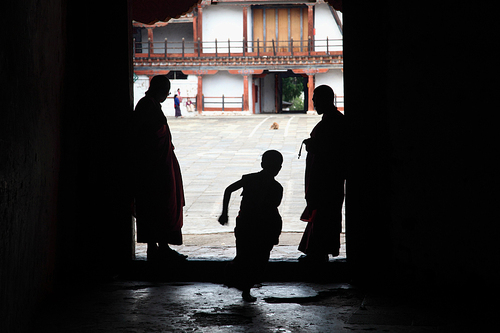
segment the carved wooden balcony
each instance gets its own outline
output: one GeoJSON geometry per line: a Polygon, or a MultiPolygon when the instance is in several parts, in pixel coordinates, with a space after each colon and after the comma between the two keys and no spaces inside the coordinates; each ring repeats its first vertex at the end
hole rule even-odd
{"type": "Polygon", "coordinates": [[[216,41],[184,41],[170,42],[166,39],[162,42],[138,42],[134,41],[134,68],[141,69],[168,68],[172,70],[185,70],[194,68],[201,69],[224,69],[263,68],[270,69],[319,68],[343,68],[343,62],[342,39],[328,39],[322,40],[302,40],[296,41],[292,39],[285,41],[216,41]]]}

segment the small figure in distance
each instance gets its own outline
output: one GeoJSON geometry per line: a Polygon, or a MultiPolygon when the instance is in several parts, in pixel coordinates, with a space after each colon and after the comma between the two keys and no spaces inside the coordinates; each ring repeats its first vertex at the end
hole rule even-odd
{"type": "Polygon", "coordinates": [[[228,209],[231,193],[243,188],[239,214],[236,219],[236,226],[234,230],[236,241],[236,256],[226,269],[226,286],[234,287],[242,291],[242,296],[245,301],[253,302],[257,299],[250,294],[250,289],[256,284],[261,282],[261,276],[269,259],[270,253],[274,245],[278,244],[282,226],[282,220],[278,210],[283,194],[283,187],[274,179],[282,168],[283,157],[281,153],[275,150],[268,150],[262,156],[261,168],[260,172],[243,175],[241,179],[228,186],[224,193],[222,213],[218,221],[223,225],[228,224],[228,209]]]}
{"type": "Polygon", "coordinates": [[[194,106],[191,100],[189,99],[191,98],[187,98],[187,100],[185,104],[186,104],[187,111],[189,112],[193,112],[194,110],[194,106]]]}
{"type": "Polygon", "coordinates": [[[175,116],[176,118],[180,117],[183,118],[180,107],[180,99],[178,95],[176,93],[174,96],[174,102],[175,116]]]}
{"type": "Polygon", "coordinates": [[[183,98],[181,96],[181,92],[179,87],[177,90],[177,95],[179,99],[180,102],[182,102],[183,98]]]}

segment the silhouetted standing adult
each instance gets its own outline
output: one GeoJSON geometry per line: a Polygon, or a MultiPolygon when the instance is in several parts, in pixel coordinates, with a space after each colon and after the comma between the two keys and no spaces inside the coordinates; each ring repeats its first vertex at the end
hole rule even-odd
{"type": "Polygon", "coordinates": [[[166,76],[160,75],[152,78],[149,88],[144,97],[137,103],[133,117],[134,139],[133,145],[134,165],[134,194],[136,207],[137,241],[148,244],[147,256],[149,260],[177,259],[184,260],[187,256],[182,255],[170,248],[169,244],[182,245],[183,207],[185,202],[180,168],[176,157],[167,120],[160,105],[169,96],[170,82],[166,76]]]}
{"type": "Polygon", "coordinates": [[[305,196],[307,205],[301,216],[301,220],[308,222],[298,249],[305,254],[300,257],[298,261],[307,262],[323,262],[328,261],[328,255],[339,256],[342,215],[342,208],[344,196],[345,162],[345,123],[343,114],[334,106],[334,92],[328,85],[321,85],[314,90],[313,101],[317,114],[322,115],[322,120],[314,127],[308,139],[304,140],[307,152],[305,179],[305,196]]]}

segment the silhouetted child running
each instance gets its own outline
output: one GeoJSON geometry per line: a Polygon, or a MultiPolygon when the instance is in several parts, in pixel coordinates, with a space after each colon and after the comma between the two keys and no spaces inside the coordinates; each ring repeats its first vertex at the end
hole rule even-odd
{"type": "Polygon", "coordinates": [[[257,283],[261,282],[261,276],[268,261],[273,246],[278,244],[282,226],[282,220],[278,210],[283,194],[283,187],[274,178],[281,170],[283,159],[281,153],[275,150],[268,150],[262,156],[261,168],[260,172],[243,175],[241,179],[227,187],[224,193],[223,204],[223,210],[218,222],[225,226],[228,222],[228,207],[231,194],[238,189],[243,188],[239,213],[236,219],[236,226],[234,230],[236,241],[236,256],[227,268],[225,284],[229,287],[234,287],[242,291],[242,296],[245,301],[253,302],[257,299],[250,294],[250,289],[257,283]]]}

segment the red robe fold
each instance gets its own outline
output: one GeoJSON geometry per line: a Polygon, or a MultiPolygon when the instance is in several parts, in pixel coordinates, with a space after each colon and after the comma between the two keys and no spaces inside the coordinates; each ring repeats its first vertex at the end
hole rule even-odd
{"type": "Polygon", "coordinates": [[[177,245],[182,244],[183,208],[185,204],[180,166],[174,152],[174,147],[171,140],[171,135],[166,118],[161,109],[161,105],[151,97],[145,96],[137,105],[134,114],[134,161],[135,179],[134,194],[136,207],[137,241],[142,243],[155,242],[164,242],[177,245]]]}

